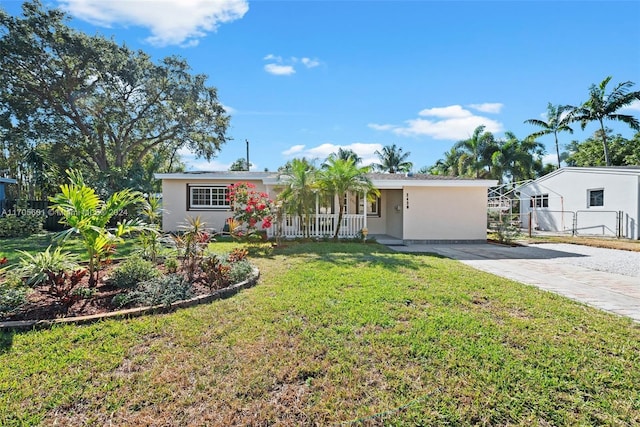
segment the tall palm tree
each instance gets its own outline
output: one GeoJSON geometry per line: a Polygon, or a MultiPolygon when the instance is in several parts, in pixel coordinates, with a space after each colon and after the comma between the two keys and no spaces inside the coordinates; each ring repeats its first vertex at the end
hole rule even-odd
{"type": "Polygon", "coordinates": [[[514,133],[509,131],[505,133],[505,139],[498,142],[498,150],[492,154],[492,162],[493,166],[492,173],[493,178],[500,180],[502,182],[506,177],[510,182],[514,182],[536,178],[541,172],[543,167],[541,158],[544,153],[544,146],[529,136],[523,140],[519,140],[514,133]]]}
{"type": "Polygon", "coordinates": [[[491,132],[485,132],[485,126],[481,125],[474,130],[473,134],[469,139],[458,141],[454,146],[454,148],[461,151],[458,168],[461,175],[470,176],[474,176],[477,178],[483,177],[491,173],[491,158],[493,154],[497,149],[494,136],[491,132]]]}
{"type": "Polygon", "coordinates": [[[318,182],[319,186],[324,193],[334,196],[337,195],[339,208],[338,213],[338,218],[333,238],[337,239],[340,229],[344,212],[344,199],[343,195],[348,192],[365,193],[372,195],[379,195],[379,191],[374,187],[370,180],[366,175],[370,170],[369,166],[361,167],[357,166],[352,159],[341,159],[334,156],[330,156],[325,163],[326,167],[319,171],[318,176],[318,182]]]}
{"type": "Polygon", "coordinates": [[[589,90],[589,99],[581,105],[576,107],[571,107],[571,121],[580,122],[583,131],[589,121],[597,121],[600,125],[606,166],[611,166],[606,132],[604,125],[604,120],[620,121],[627,124],[636,131],[640,131],[640,122],[634,116],[615,113],[619,110],[635,101],[640,100],[640,91],[628,92],[634,83],[629,81],[618,84],[609,94],[605,93],[607,84],[611,81],[612,77],[608,76],[598,85],[592,85],[589,90]]]}
{"type": "Polygon", "coordinates": [[[460,150],[453,146],[449,151],[445,152],[443,159],[439,159],[434,165],[426,169],[427,172],[431,174],[436,175],[457,176],[460,175],[459,170],[460,158],[462,154],[460,150]]]}
{"type": "Polygon", "coordinates": [[[286,210],[297,215],[301,220],[304,225],[303,230],[303,235],[309,238],[309,231],[310,215],[314,208],[317,171],[316,167],[305,158],[299,159],[296,158],[287,163],[286,167],[280,172],[280,179],[285,183],[286,187],[278,196],[283,203],[286,210]]]}
{"type": "Polygon", "coordinates": [[[407,160],[411,153],[409,152],[403,153],[403,149],[394,145],[383,147],[382,152],[376,150],[375,152],[381,163],[373,165],[379,171],[392,173],[401,172],[409,172],[413,166],[413,164],[407,160]]]}
{"type": "Polygon", "coordinates": [[[346,160],[352,158],[355,164],[359,164],[362,162],[362,158],[354,151],[351,149],[347,149],[339,148],[336,154],[338,158],[346,160]]]}
{"type": "Polygon", "coordinates": [[[561,166],[561,158],[558,140],[558,133],[566,131],[573,134],[573,129],[569,126],[570,116],[567,112],[568,106],[556,106],[551,103],[548,103],[547,110],[547,121],[536,119],[525,120],[524,123],[531,124],[542,128],[542,130],[531,134],[528,138],[536,138],[553,133],[555,140],[555,145],[557,157],[557,163],[559,169],[561,166]]]}

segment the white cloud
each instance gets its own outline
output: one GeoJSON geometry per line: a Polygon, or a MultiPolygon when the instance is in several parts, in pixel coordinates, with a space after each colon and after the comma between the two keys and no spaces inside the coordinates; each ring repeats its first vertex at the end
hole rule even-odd
{"type": "Polygon", "coordinates": [[[376,143],[354,143],[346,145],[338,145],[330,143],[325,143],[317,146],[308,148],[304,145],[296,145],[282,152],[287,158],[291,158],[295,157],[299,158],[304,157],[310,159],[318,159],[322,161],[327,158],[330,154],[337,152],[339,148],[348,150],[352,150],[363,159],[362,164],[365,165],[369,165],[372,163],[377,162],[378,158],[375,154],[376,150],[382,150],[382,144],[376,143]]]}
{"type": "Polygon", "coordinates": [[[308,68],[312,68],[316,67],[320,65],[320,62],[316,59],[312,59],[305,57],[304,56],[301,60],[302,64],[303,64],[308,68]]]}
{"type": "Polygon", "coordinates": [[[480,104],[469,104],[468,107],[481,112],[487,113],[498,114],[500,113],[503,106],[503,104],[499,103],[484,103],[480,104]]]}
{"type": "Polygon", "coordinates": [[[271,74],[278,75],[291,75],[296,73],[295,65],[300,63],[309,69],[314,68],[320,65],[320,61],[317,59],[312,59],[308,57],[304,57],[300,59],[296,57],[283,58],[282,56],[271,54],[269,54],[263,57],[263,60],[271,62],[264,66],[265,71],[271,74]]]}
{"type": "Polygon", "coordinates": [[[271,74],[276,75],[291,75],[296,72],[293,66],[289,65],[282,65],[273,63],[269,63],[264,66],[265,71],[271,74]]]}
{"type": "Polygon", "coordinates": [[[247,0],[218,0],[214,1],[186,0],[121,1],[89,0],[60,0],[62,7],[75,17],[105,27],[134,25],[148,28],[152,34],[145,41],[157,46],[178,45],[189,47],[197,45],[200,39],[210,32],[215,32],[220,24],[232,22],[243,17],[249,8],[247,0]]]}
{"type": "Polygon", "coordinates": [[[390,124],[380,124],[370,123],[366,126],[375,130],[382,131],[387,131],[392,130],[397,126],[390,124]]]}
{"type": "Polygon", "coordinates": [[[373,123],[368,125],[372,129],[384,131],[391,131],[398,135],[405,136],[426,136],[440,140],[459,140],[469,138],[478,126],[484,125],[487,131],[494,133],[503,131],[503,125],[498,121],[479,115],[475,114],[459,105],[451,105],[451,106],[431,108],[422,110],[418,114],[421,118],[406,120],[404,126],[386,124],[382,125],[373,123]]]}
{"type": "Polygon", "coordinates": [[[237,113],[237,110],[235,108],[222,104],[222,106],[227,114],[233,114],[237,113]]]}
{"type": "Polygon", "coordinates": [[[295,145],[289,148],[289,149],[282,152],[283,155],[288,156],[294,155],[303,151],[305,147],[305,145],[295,145]]]}
{"type": "Polygon", "coordinates": [[[553,154],[547,154],[542,157],[542,160],[543,164],[550,164],[557,165],[557,156],[554,152],[553,154]]]}
{"type": "Polygon", "coordinates": [[[632,114],[638,112],[640,112],[640,101],[636,100],[627,106],[619,110],[622,114],[632,114]]]}

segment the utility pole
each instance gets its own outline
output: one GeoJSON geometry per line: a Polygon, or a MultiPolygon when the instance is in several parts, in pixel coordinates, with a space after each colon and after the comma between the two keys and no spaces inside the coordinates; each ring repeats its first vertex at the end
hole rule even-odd
{"type": "Polygon", "coordinates": [[[245,139],[246,145],[246,163],[247,171],[250,171],[250,167],[249,152],[249,143],[248,139],[245,139]]]}

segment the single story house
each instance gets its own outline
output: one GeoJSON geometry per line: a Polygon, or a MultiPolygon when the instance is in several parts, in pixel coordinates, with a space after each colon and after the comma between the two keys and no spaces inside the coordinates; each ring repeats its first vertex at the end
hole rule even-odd
{"type": "MultiPolygon", "coordinates": [[[[486,241],[487,211],[487,192],[489,187],[496,184],[496,180],[484,180],[416,174],[388,174],[376,173],[367,175],[381,195],[371,202],[364,194],[345,194],[346,207],[339,237],[355,237],[366,227],[369,235],[386,236],[406,242],[419,242],[456,241],[461,242],[486,241]]],[[[194,172],[155,174],[156,179],[162,179],[163,217],[163,231],[177,231],[188,217],[199,216],[211,227],[222,231],[226,220],[232,215],[226,192],[228,185],[238,182],[248,182],[255,185],[257,191],[265,192],[274,200],[287,183],[277,173],[269,172],[194,172]]],[[[311,220],[311,235],[320,237],[333,235],[338,214],[337,196],[323,201],[319,194],[316,199],[316,208],[311,220]]],[[[281,233],[286,237],[302,237],[300,218],[285,215],[280,226],[281,233]]],[[[274,231],[270,229],[268,234],[273,235],[274,231]]]]}
{"type": "Polygon", "coordinates": [[[596,235],[640,239],[640,166],[633,167],[565,167],[521,186],[517,190],[520,202],[520,216],[523,228],[528,228],[531,220],[531,227],[535,230],[570,233],[574,235],[596,235]]]}

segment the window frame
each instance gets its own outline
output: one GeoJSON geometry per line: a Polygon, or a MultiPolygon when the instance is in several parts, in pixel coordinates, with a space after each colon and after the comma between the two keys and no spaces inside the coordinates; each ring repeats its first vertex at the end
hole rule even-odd
{"type": "Polygon", "coordinates": [[[604,207],[604,188],[595,188],[591,189],[587,189],[587,208],[598,207],[604,207]],[[600,203],[602,204],[592,204],[592,198],[593,198],[592,194],[597,192],[601,192],[600,199],[600,203]]]}
{"type": "Polygon", "coordinates": [[[530,197],[530,208],[548,208],[549,206],[549,195],[548,193],[546,194],[542,194],[534,195],[530,197]]]}
{"type": "Polygon", "coordinates": [[[210,184],[187,184],[187,211],[227,211],[231,210],[231,205],[228,199],[228,185],[210,184]],[[208,198],[209,200],[209,204],[194,204],[193,190],[209,190],[208,198]],[[225,204],[213,204],[214,199],[213,196],[213,190],[216,190],[216,196],[215,200],[219,202],[221,201],[219,191],[222,191],[222,200],[225,204]]]}
{"type": "MultiPolygon", "coordinates": [[[[367,199],[368,206],[367,213],[367,217],[381,217],[381,197],[377,196],[375,200],[371,202],[367,199]],[[373,203],[377,209],[370,209],[373,203]]],[[[364,198],[357,194],[357,214],[362,214],[364,209],[363,202],[364,198]]]]}

